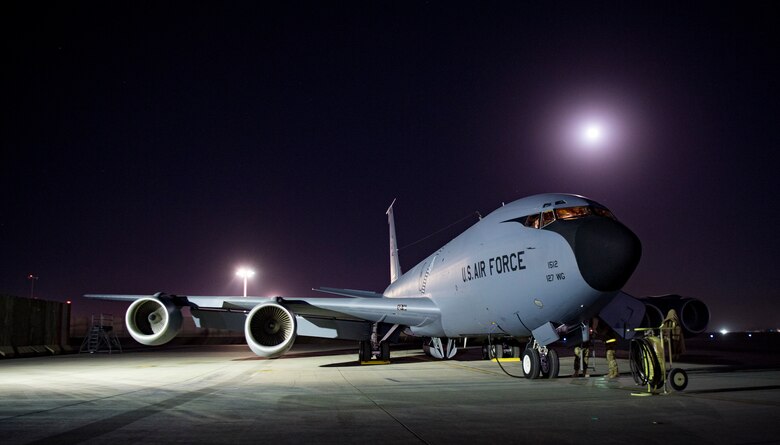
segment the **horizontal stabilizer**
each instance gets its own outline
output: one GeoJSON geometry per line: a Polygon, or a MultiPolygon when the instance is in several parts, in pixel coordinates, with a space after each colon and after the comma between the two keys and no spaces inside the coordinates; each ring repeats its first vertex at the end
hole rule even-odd
{"type": "Polygon", "coordinates": [[[130,295],[108,294],[85,294],[83,297],[93,299],[101,299],[115,301],[128,301],[132,302],[141,298],[152,298],[156,296],[154,294],[146,295],[130,295]]]}

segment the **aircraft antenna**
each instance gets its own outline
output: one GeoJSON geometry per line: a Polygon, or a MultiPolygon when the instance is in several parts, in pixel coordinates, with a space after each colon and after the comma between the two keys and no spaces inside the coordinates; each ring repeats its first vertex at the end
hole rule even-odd
{"type": "Polygon", "coordinates": [[[476,215],[481,221],[482,218],[479,212],[475,211],[452,223],[424,237],[402,247],[396,250],[402,250],[417,244],[428,239],[462,222],[467,219],[472,217],[476,215]]]}

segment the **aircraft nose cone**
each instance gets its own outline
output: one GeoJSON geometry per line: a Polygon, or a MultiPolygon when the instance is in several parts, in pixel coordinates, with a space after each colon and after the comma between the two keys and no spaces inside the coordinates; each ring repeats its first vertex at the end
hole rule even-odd
{"type": "Polygon", "coordinates": [[[580,272],[587,283],[594,289],[606,292],[616,291],[623,287],[637,266],[641,255],[641,243],[637,236],[624,225],[617,221],[606,218],[589,218],[582,220],[581,225],[577,228],[574,238],[573,248],[580,272]]]}

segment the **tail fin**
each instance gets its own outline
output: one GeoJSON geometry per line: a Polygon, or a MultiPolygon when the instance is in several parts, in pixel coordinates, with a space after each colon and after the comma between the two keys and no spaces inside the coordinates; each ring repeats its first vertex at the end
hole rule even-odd
{"type": "Polygon", "coordinates": [[[396,233],[393,212],[394,199],[387,211],[389,228],[390,248],[390,282],[391,284],[397,280],[402,274],[398,255],[398,251],[396,233]]]}

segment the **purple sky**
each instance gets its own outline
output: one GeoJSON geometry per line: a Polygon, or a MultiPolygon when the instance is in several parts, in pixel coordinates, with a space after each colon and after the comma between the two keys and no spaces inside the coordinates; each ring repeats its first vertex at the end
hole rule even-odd
{"type": "MultiPolygon", "coordinates": [[[[487,213],[505,202],[539,192],[577,192],[605,204],[643,239],[644,257],[625,290],[638,296],[674,293],[702,298],[712,308],[712,330],[779,327],[775,274],[778,269],[778,169],[778,35],[773,12],[759,5],[593,4],[540,3],[534,6],[478,2],[466,7],[447,2],[381,2],[329,5],[285,2],[281,5],[116,2],[37,4],[5,2],[0,15],[4,59],[0,167],[0,293],[29,295],[28,273],[37,274],[36,296],[73,301],[77,313],[103,310],[79,297],[83,293],[149,293],[160,291],[198,295],[240,294],[243,288],[233,272],[240,263],[258,268],[249,294],[311,295],[310,287],[327,286],[383,291],[389,279],[385,209],[395,197],[399,245],[409,244],[473,212],[487,213]],[[591,118],[603,124],[602,143],[586,147],[575,136],[591,118]]],[[[406,270],[471,223],[467,222],[399,253],[406,270]]]]}

